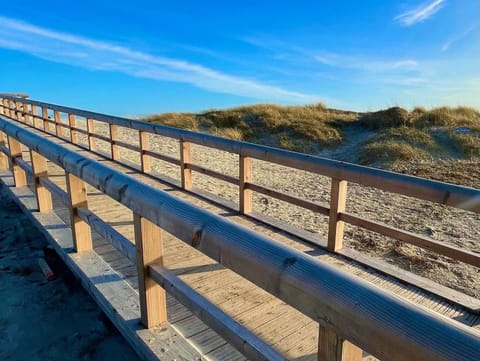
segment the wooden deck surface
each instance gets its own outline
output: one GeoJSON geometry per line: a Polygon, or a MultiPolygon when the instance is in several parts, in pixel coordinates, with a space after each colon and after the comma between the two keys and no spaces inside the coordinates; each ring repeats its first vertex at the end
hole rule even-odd
{"type": "MultiPolygon", "coordinates": [[[[179,276],[184,281],[223,310],[292,360],[316,360],[318,329],[318,324],[284,303],[170,235],[165,235],[165,266],[179,276]]],[[[328,263],[353,275],[363,278],[416,304],[480,330],[480,320],[478,315],[420,289],[402,282],[341,256],[331,254],[320,248],[272,227],[244,216],[213,202],[175,187],[168,183],[153,179],[122,165],[57,138],[29,128],[31,130],[70,149],[74,149],[86,156],[102,162],[106,165],[127,173],[139,180],[156,187],[214,213],[218,214],[308,254],[322,262],[328,263]]],[[[171,297],[168,297],[168,321],[207,358],[223,360],[243,360],[242,356],[211,330],[171,297]]],[[[90,186],[88,190],[89,209],[134,243],[133,218],[132,212],[90,186]]],[[[136,270],[134,265],[111,245],[99,236],[94,234],[94,249],[115,271],[131,284],[133,288],[137,287],[136,270]]],[[[64,171],[49,162],[49,171],[50,179],[63,189],[66,190],[64,171]]],[[[58,199],[54,199],[55,212],[69,225],[69,212],[58,199]]],[[[29,154],[24,151],[24,159],[29,160],[29,154]]]]}

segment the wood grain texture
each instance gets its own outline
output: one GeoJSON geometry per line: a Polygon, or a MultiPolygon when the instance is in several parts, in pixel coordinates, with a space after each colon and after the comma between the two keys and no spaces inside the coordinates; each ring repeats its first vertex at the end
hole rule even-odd
{"type": "Polygon", "coordinates": [[[87,122],[88,142],[88,146],[89,150],[94,151],[96,150],[96,144],[95,137],[92,136],[92,133],[95,133],[95,129],[94,120],[90,118],[87,118],[87,122]]]}
{"type": "Polygon", "coordinates": [[[191,150],[190,143],[180,140],[179,144],[180,148],[180,160],[181,182],[182,188],[186,190],[191,190],[192,186],[192,170],[188,166],[189,163],[191,163],[191,150]]]}
{"type": "Polygon", "coordinates": [[[319,328],[318,349],[317,358],[318,361],[362,361],[362,350],[348,341],[343,339],[338,335],[330,330],[320,325],[319,328]]]}
{"type": "Polygon", "coordinates": [[[7,136],[9,147],[10,156],[9,157],[9,167],[13,175],[16,188],[17,187],[22,187],[27,184],[26,173],[24,169],[18,165],[16,160],[22,158],[22,149],[21,144],[18,140],[11,136],[7,136]]]}
{"type": "Polygon", "coordinates": [[[136,259],[140,304],[141,317],[143,325],[149,329],[150,328],[161,325],[167,321],[166,296],[166,292],[151,276],[149,272],[149,266],[153,264],[163,265],[163,254],[162,233],[160,228],[148,220],[134,213],[135,244],[137,255],[136,259]]]}
{"type": "Polygon", "coordinates": [[[331,184],[329,221],[328,238],[328,250],[335,252],[343,248],[343,244],[344,221],[340,220],[339,213],[345,211],[345,209],[347,194],[347,181],[333,178],[332,177],[331,184]]]}
{"type": "Polygon", "coordinates": [[[34,179],[34,188],[36,196],[38,207],[39,212],[47,212],[53,209],[52,197],[50,192],[40,181],[41,178],[48,178],[48,167],[46,159],[41,155],[34,151],[30,151],[30,156],[31,160],[34,179]]]}
{"type": "Polygon", "coordinates": [[[248,214],[252,212],[253,208],[252,195],[252,190],[248,188],[247,184],[253,182],[252,158],[241,155],[239,157],[239,203],[240,213],[244,214],[248,214]]]}
{"type": "Polygon", "coordinates": [[[147,173],[151,171],[151,167],[150,156],[144,152],[149,150],[149,133],[145,132],[139,131],[139,143],[141,155],[140,158],[141,164],[141,168],[142,172],[147,173]]]}
{"type": "MultiPolygon", "coordinates": [[[[4,170],[9,168],[8,162],[8,158],[6,154],[2,151],[0,151],[0,170],[4,170]]],[[[5,139],[5,134],[2,132],[0,132],[0,148],[5,148],[6,144],[5,139]]]]}
{"type": "Polygon", "coordinates": [[[118,137],[118,126],[113,124],[109,124],[110,137],[109,141],[111,146],[111,159],[116,160],[120,158],[120,152],[118,147],[115,143],[118,137]]]}
{"type": "Polygon", "coordinates": [[[66,178],[67,190],[70,200],[69,208],[70,212],[71,226],[75,252],[82,252],[92,250],[92,239],[90,226],[82,219],[78,216],[78,208],[83,207],[88,208],[86,188],[85,182],[70,172],[66,172],[65,176],[66,178]]]}
{"type": "Polygon", "coordinates": [[[74,144],[78,143],[78,132],[74,129],[76,125],[76,118],[75,114],[69,113],[68,116],[68,123],[70,134],[70,141],[74,144]]]}

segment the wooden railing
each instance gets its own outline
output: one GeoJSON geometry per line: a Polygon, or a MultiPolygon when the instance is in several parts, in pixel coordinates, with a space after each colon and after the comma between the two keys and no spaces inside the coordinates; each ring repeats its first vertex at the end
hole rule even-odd
{"type": "Polygon", "coordinates": [[[96,139],[110,143],[110,157],[121,163],[119,147],[139,153],[141,164],[141,172],[151,173],[150,159],[154,158],[179,166],[181,185],[186,190],[192,189],[192,170],[238,186],[239,192],[239,209],[242,214],[252,213],[252,193],[257,192],[329,217],[329,224],[327,248],[332,251],[342,250],[344,222],[438,253],[480,268],[480,254],[456,247],[433,239],[361,217],[344,211],[347,198],[347,183],[352,182],[403,195],[455,207],[480,214],[480,190],[357,165],[254,144],[226,139],[215,136],[154,124],[25,99],[10,96],[0,95],[0,112],[13,119],[28,123],[35,127],[62,136],[62,128],[68,130],[69,136],[68,140],[78,144],[78,132],[88,137],[87,148],[96,152],[96,139]],[[331,197],[329,205],[318,203],[254,183],[254,175],[252,169],[252,158],[318,174],[331,178],[331,197]],[[192,143],[236,154],[239,156],[239,178],[231,176],[192,163],[190,144],[192,143]],[[179,140],[179,159],[149,150],[149,138],[151,134],[159,135],[179,140]],[[118,140],[118,127],[138,130],[139,146],[132,145],[118,140]],[[109,136],[98,134],[94,128],[94,120],[108,124],[109,136]],[[83,117],[86,122],[86,131],[76,126],[77,117],[83,117]],[[69,123],[61,123],[61,113],[65,113],[69,123]],[[53,120],[48,117],[49,112],[53,113],[53,120]]]}
{"type": "MultiPolygon", "coordinates": [[[[383,360],[480,360],[480,335],[469,327],[414,305],[359,278],[351,276],[298,251],[284,245],[138,181],[131,177],[59,145],[0,117],[0,167],[6,168],[7,160],[17,188],[26,186],[27,173],[32,174],[40,212],[48,212],[52,207],[51,193],[58,195],[69,207],[75,252],[92,250],[91,229],[95,230],[116,245],[119,250],[137,264],[142,323],[149,328],[167,321],[165,291],[170,292],[202,319],[205,323],[218,332],[249,358],[259,360],[279,360],[283,357],[241,326],[163,267],[161,263],[162,255],[161,238],[162,230],[166,231],[282,300],[319,323],[319,360],[360,360],[363,350],[383,360]],[[134,212],[135,246],[112,229],[88,208],[86,182],[134,212]],[[67,185],[67,193],[49,180],[46,159],[65,170],[67,185]],[[31,152],[31,163],[22,160],[22,145],[31,152]]],[[[456,191],[452,199],[459,199],[471,190],[452,187],[456,191]]],[[[19,117],[4,104],[8,117],[19,117]]],[[[21,116],[34,114],[23,108],[21,116]]],[[[337,193],[342,193],[343,185],[339,181],[337,193]]]]}

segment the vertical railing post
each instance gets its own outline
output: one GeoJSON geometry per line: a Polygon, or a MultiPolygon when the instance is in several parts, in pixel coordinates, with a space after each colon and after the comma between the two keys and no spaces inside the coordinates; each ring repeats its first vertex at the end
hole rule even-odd
{"type": "Polygon", "coordinates": [[[94,120],[90,118],[88,118],[87,121],[87,131],[88,135],[87,135],[89,150],[94,151],[96,150],[96,138],[92,135],[95,131],[94,120]]]}
{"type": "Polygon", "coordinates": [[[119,139],[118,138],[118,126],[113,124],[109,124],[110,135],[111,151],[111,156],[112,160],[116,160],[120,158],[120,154],[118,146],[115,144],[115,140],[119,139]]]}
{"type": "Polygon", "coordinates": [[[38,108],[34,105],[32,105],[32,111],[31,109],[33,121],[33,127],[37,129],[41,129],[42,127],[43,122],[41,120],[38,116],[38,108]]]}
{"type": "Polygon", "coordinates": [[[36,195],[37,203],[39,212],[47,212],[53,209],[52,199],[50,191],[40,183],[41,178],[48,178],[48,172],[47,161],[45,157],[34,151],[30,150],[31,161],[34,179],[34,188],[36,195]]]}
{"type": "Polygon", "coordinates": [[[76,144],[78,143],[78,132],[72,128],[75,128],[76,124],[76,118],[74,114],[69,113],[68,116],[69,127],[70,133],[70,139],[71,143],[76,144]]]}
{"type": "Polygon", "coordinates": [[[239,157],[239,207],[240,213],[245,214],[251,213],[253,209],[252,196],[252,191],[248,187],[248,183],[253,181],[252,162],[252,158],[241,155],[239,157]]]}
{"type": "Polygon", "coordinates": [[[47,132],[49,132],[50,128],[50,124],[48,114],[48,110],[46,107],[42,106],[42,116],[43,130],[47,132]]]}
{"type": "Polygon", "coordinates": [[[20,101],[16,101],[15,104],[16,118],[18,121],[25,122],[25,120],[23,116],[23,105],[20,101]]]}
{"type": "Polygon", "coordinates": [[[18,119],[17,115],[14,101],[9,101],[10,109],[10,117],[14,119],[18,119]]]}
{"type": "Polygon", "coordinates": [[[331,185],[331,196],[329,216],[328,247],[328,250],[335,251],[342,249],[343,244],[344,222],[339,219],[339,213],[345,211],[347,192],[347,181],[334,178],[332,178],[331,185]]]}
{"type": "Polygon", "coordinates": [[[144,152],[148,150],[149,150],[149,133],[147,132],[139,131],[139,139],[140,151],[141,169],[143,173],[147,173],[151,171],[150,156],[149,156],[144,152]]]}
{"type": "Polygon", "coordinates": [[[319,326],[318,353],[317,356],[317,361],[362,361],[362,350],[355,345],[344,339],[334,332],[320,325],[319,326]]]}
{"type": "Polygon", "coordinates": [[[61,119],[60,112],[56,110],[54,110],[54,116],[55,128],[55,132],[56,136],[60,137],[62,136],[62,132],[61,119]]]}
{"type": "Polygon", "coordinates": [[[141,317],[143,325],[147,328],[151,328],[159,325],[167,321],[166,296],[165,290],[156,283],[149,275],[148,267],[153,264],[163,264],[163,250],[161,229],[155,224],[135,213],[134,214],[134,227],[136,251],[136,259],[138,282],[141,317]]]}
{"type": "Polygon", "coordinates": [[[179,145],[180,143],[180,159],[181,181],[181,185],[183,189],[188,190],[192,189],[192,172],[188,165],[191,161],[191,150],[190,143],[180,139],[179,145]]]}
{"type": "Polygon", "coordinates": [[[78,214],[78,208],[83,207],[88,208],[86,184],[83,180],[68,172],[66,172],[67,190],[70,202],[70,207],[69,207],[74,248],[76,252],[79,252],[92,250],[92,242],[90,225],[80,218],[78,214]]]}
{"type": "Polygon", "coordinates": [[[25,102],[24,101],[23,106],[24,120],[26,124],[32,124],[32,118],[31,113],[32,115],[30,108],[30,104],[29,104],[25,102]]]}
{"type": "Polygon", "coordinates": [[[4,100],[3,98],[0,98],[0,114],[4,115],[5,113],[4,102],[3,104],[4,100]]]}
{"type": "Polygon", "coordinates": [[[26,173],[20,166],[16,164],[16,159],[22,159],[22,153],[21,144],[14,138],[10,136],[7,136],[8,140],[10,154],[9,161],[10,169],[13,175],[15,187],[22,187],[27,185],[26,173]]]}
{"type": "MultiPolygon", "coordinates": [[[[8,160],[7,155],[0,151],[0,170],[4,170],[8,169],[8,160]]],[[[4,133],[0,131],[0,146],[5,146],[5,137],[4,133]]]]}

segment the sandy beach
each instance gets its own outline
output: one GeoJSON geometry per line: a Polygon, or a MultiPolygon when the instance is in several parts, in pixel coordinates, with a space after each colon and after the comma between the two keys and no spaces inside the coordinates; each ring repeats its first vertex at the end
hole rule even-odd
{"type": "Polygon", "coordinates": [[[9,197],[4,185],[0,184],[0,360],[26,360],[77,361],[138,360],[137,355],[115,329],[51,248],[41,233],[28,221],[26,217],[9,197]],[[45,259],[55,274],[55,279],[49,282],[42,272],[38,263],[39,258],[45,259]]]}

